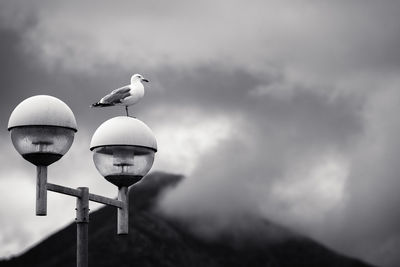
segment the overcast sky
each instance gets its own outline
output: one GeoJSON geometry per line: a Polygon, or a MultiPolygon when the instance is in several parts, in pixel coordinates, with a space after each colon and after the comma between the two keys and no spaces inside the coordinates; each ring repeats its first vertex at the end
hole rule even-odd
{"type": "Polygon", "coordinates": [[[160,207],[169,214],[197,222],[208,221],[212,230],[227,227],[244,213],[256,214],[307,235],[340,252],[383,266],[398,266],[400,262],[400,193],[400,118],[400,16],[400,1],[347,0],[249,1],[54,1],[32,1],[0,0],[0,126],[0,197],[0,257],[18,254],[74,219],[75,199],[49,193],[48,217],[34,217],[35,167],[23,160],[13,148],[7,130],[8,118],[14,107],[25,98],[39,94],[48,94],[59,98],[68,104],[75,114],[79,128],[73,146],[64,158],[49,168],[49,181],[73,187],[88,186],[92,192],[116,197],[116,189],[97,173],[88,148],[91,136],[102,122],[112,117],[125,114],[123,108],[89,109],[90,105],[112,89],[127,84],[132,73],[139,73],[150,80],[143,100],[131,109],[131,113],[148,124],[157,136],[159,150],[153,169],[185,174],[187,178],[180,186],[166,195],[160,207]]]}

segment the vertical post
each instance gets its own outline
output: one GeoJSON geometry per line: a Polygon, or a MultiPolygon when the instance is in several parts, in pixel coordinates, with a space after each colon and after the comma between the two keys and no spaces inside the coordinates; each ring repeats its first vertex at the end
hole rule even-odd
{"type": "Polygon", "coordinates": [[[81,196],[77,197],[76,208],[76,213],[77,235],[77,267],[88,267],[88,234],[89,212],[89,191],[87,187],[80,187],[77,189],[81,191],[81,196]]]}
{"type": "Polygon", "coordinates": [[[36,215],[39,216],[43,216],[47,215],[47,190],[46,186],[47,182],[47,166],[37,166],[36,197],[36,215]]]}
{"type": "Polygon", "coordinates": [[[118,208],[117,215],[117,234],[120,235],[128,234],[129,226],[129,202],[128,187],[126,186],[122,186],[118,188],[118,200],[122,201],[123,205],[123,207],[122,208],[118,208]]]}

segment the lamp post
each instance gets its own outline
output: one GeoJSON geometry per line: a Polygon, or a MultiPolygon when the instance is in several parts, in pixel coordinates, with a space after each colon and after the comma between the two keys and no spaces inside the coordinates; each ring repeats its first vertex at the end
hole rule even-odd
{"type": "Polygon", "coordinates": [[[47,167],[61,158],[71,147],[77,127],[74,115],[70,108],[63,102],[55,97],[44,95],[37,95],[23,101],[15,108],[10,117],[8,126],[13,144],[22,157],[37,166],[36,179],[36,215],[44,217],[47,213],[47,190],[76,197],[77,253],[77,267],[88,267],[88,234],[89,212],[89,200],[118,208],[118,222],[117,231],[118,235],[127,234],[129,229],[128,220],[128,188],[148,173],[152,166],[157,148],[156,140],[151,130],[142,121],[129,117],[116,117],[109,120],[100,125],[93,135],[90,148],[93,152],[93,160],[98,171],[110,182],[118,187],[118,200],[90,193],[88,187],[80,187],[75,189],[53,184],[47,182],[47,167]]]}

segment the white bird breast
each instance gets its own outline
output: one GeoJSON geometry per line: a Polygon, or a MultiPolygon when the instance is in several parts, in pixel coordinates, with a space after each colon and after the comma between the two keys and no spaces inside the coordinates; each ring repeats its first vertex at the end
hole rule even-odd
{"type": "Polygon", "coordinates": [[[144,95],[144,87],[140,82],[138,83],[137,83],[133,86],[132,87],[130,91],[131,95],[121,100],[122,105],[132,105],[138,102],[144,95]]]}

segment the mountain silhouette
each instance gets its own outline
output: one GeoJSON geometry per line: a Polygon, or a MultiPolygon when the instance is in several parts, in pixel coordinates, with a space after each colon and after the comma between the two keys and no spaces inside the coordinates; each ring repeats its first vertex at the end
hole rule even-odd
{"type": "MultiPolygon", "coordinates": [[[[116,209],[112,207],[104,207],[90,214],[89,235],[89,266],[103,267],[108,266],[126,267],[130,266],[151,267],[220,267],[224,266],[233,267],[290,267],[295,266],[314,267],[363,267],[372,266],[357,260],[341,255],[306,237],[296,234],[285,228],[260,218],[249,218],[252,231],[223,231],[217,236],[213,238],[204,238],[191,230],[190,223],[167,217],[154,208],[160,193],[167,188],[178,184],[184,177],[158,172],[149,175],[141,182],[130,188],[130,224],[129,235],[121,236],[116,235],[116,209]]],[[[30,266],[53,267],[76,266],[76,225],[72,223],[19,256],[6,260],[0,261],[0,267],[15,267],[30,266]]]]}

